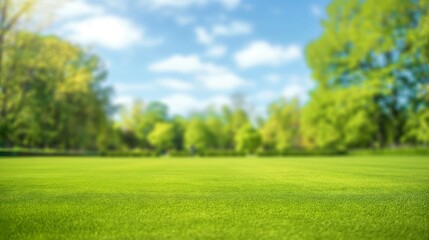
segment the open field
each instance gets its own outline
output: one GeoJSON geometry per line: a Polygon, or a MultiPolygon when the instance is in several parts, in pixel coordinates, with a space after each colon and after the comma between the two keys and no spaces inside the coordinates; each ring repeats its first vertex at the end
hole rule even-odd
{"type": "Polygon", "coordinates": [[[323,158],[309,158],[181,159],[41,158],[0,158],[0,238],[5,239],[198,239],[405,239],[429,239],[429,159],[424,157],[327,157],[323,158]]]}

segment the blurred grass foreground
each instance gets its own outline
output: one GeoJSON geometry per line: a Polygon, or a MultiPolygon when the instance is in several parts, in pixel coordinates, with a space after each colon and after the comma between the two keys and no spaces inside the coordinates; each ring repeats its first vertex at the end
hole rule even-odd
{"type": "Polygon", "coordinates": [[[71,158],[9,158],[0,160],[0,239],[215,239],[416,239],[429,239],[428,198],[429,161],[423,157],[366,157],[324,157],[276,159],[232,159],[224,158],[202,159],[145,159],[71,158]]]}

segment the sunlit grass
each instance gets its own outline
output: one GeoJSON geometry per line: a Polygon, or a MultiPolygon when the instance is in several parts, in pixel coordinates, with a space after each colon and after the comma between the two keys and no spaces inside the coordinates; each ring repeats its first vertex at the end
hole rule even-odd
{"type": "Polygon", "coordinates": [[[156,239],[164,238],[177,239],[278,239],[282,238],[309,239],[319,238],[332,239],[429,239],[429,159],[421,157],[324,157],[326,158],[220,159],[131,159],[71,158],[26,158],[0,159],[0,238],[7,239],[156,239]]]}

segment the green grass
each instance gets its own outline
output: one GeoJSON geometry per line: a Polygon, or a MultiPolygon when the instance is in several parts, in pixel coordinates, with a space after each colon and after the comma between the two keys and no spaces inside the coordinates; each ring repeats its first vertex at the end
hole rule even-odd
{"type": "Polygon", "coordinates": [[[429,159],[422,157],[366,157],[285,158],[201,159],[145,159],[73,158],[0,158],[0,238],[5,239],[429,239],[429,159]]]}

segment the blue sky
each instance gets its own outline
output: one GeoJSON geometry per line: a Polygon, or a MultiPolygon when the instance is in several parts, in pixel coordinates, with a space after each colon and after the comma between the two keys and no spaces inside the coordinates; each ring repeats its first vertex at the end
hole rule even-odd
{"type": "Polygon", "coordinates": [[[115,103],[129,105],[136,97],[146,101],[161,101],[168,105],[172,114],[185,114],[203,109],[210,105],[217,106],[229,104],[231,95],[235,93],[243,93],[258,112],[263,112],[267,104],[282,97],[290,98],[297,97],[306,102],[308,90],[314,86],[310,78],[310,71],[306,65],[304,50],[306,44],[321,33],[320,21],[323,17],[323,10],[329,2],[328,0],[180,0],[70,0],[57,11],[54,25],[55,33],[74,42],[93,49],[104,61],[109,71],[108,84],[115,87],[115,103]]]}

